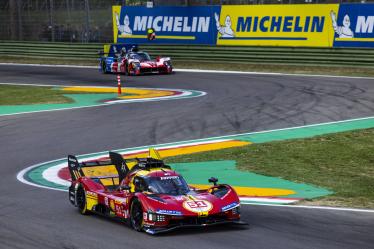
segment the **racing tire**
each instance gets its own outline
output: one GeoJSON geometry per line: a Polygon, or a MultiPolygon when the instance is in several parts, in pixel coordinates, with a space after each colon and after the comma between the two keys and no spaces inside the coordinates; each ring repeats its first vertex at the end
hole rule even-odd
{"type": "Polygon", "coordinates": [[[89,214],[89,210],[88,212],[87,207],[86,192],[81,184],[78,188],[77,190],[76,197],[76,201],[79,212],[83,215],[85,215],[89,214]]]}
{"type": "Polygon", "coordinates": [[[128,76],[130,75],[128,65],[128,63],[126,63],[125,66],[125,75],[128,76]]]}
{"type": "Polygon", "coordinates": [[[102,73],[104,74],[108,74],[109,72],[108,70],[107,72],[107,67],[105,62],[103,61],[101,64],[102,73]]]}
{"type": "Polygon", "coordinates": [[[134,67],[131,65],[127,64],[126,69],[126,75],[129,76],[135,76],[135,73],[131,73],[130,67],[134,67]]]}
{"type": "Polygon", "coordinates": [[[141,203],[138,199],[134,199],[132,203],[131,202],[130,217],[130,224],[131,226],[134,230],[139,232],[143,230],[143,209],[141,203]]]}

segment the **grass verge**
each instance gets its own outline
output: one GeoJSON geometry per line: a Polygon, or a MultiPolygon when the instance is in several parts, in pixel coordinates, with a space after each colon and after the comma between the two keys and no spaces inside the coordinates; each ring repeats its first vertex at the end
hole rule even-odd
{"type": "Polygon", "coordinates": [[[42,87],[26,86],[4,85],[0,85],[0,105],[16,105],[39,104],[49,104],[72,103],[73,100],[63,95],[67,93],[67,92],[55,89],[51,87],[42,87]]]}
{"type": "MultiPolygon", "coordinates": [[[[73,103],[74,100],[64,95],[67,94],[100,94],[100,92],[72,91],[65,91],[52,87],[37,86],[3,85],[0,84],[0,105],[21,105],[44,104],[54,104],[73,103]]],[[[133,95],[126,93],[121,96],[126,96],[133,95]]]]}
{"type": "MultiPolygon", "coordinates": [[[[290,65],[268,64],[264,64],[258,63],[254,64],[248,63],[226,63],[204,62],[204,63],[197,61],[192,62],[180,61],[173,61],[174,68],[185,69],[200,69],[223,70],[243,71],[262,72],[290,73],[297,74],[315,74],[330,75],[353,76],[359,76],[374,77],[374,72],[373,67],[359,67],[349,66],[345,67],[339,66],[299,65],[290,65]]],[[[98,66],[98,59],[92,59],[51,59],[40,57],[22,57],[22,58],[10,56],[2,56],[0,59],[0,63],[14,63],[37,64],[67,65],[94,66],[98,66]]]]}
{"type": "Polygon", "coordinates": [[[374,208],[374,128],[363,130],[331,134],[304,139],[299,139],[248,145],[243,147],[227,149],[168,158],[166,163],[207,161],[218,160],[237,160],[237,166],[240,170],[253,172],[269,176],[278,177],[292,181],[302,183],[311,184],[330,189],[336,193],[326,197],[313,200],[306,200],[303,204],[364,208],[374,208]]]}

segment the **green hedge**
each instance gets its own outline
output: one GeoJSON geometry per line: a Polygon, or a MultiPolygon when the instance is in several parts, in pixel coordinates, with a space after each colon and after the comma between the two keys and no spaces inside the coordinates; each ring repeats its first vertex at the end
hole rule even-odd
{"type": "MultiPolygon", "coordinates": [[[[199,61],[204,62],[237,63],[255,63],[278,64],[322,65],[345,66],[357,66],[374,67],[374,49],[338,48],[312,48],[280,47],[252,47],[244,46],[240,47],[228,46],[207,46],[167,45],[141,45],[140,47],[151,54],[151,56],[170,56],[173,60],[191,62],[199,61]]],[[[98,51],[103,49],[103,44],[93,43],[62,43],[40,42],[22,42],[0,41],[0,55],[16,56],[57,58],[72,59],[83,59],[94,60],[98,58],[98,51]]]]}

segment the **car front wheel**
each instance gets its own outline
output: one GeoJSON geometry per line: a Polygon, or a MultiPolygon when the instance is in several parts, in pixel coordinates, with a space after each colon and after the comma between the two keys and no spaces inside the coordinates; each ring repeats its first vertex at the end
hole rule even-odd
{"type": "Polygon", "coordinates": [[[130,217],[130,223],[133,229],[140,232],[143,228],[143,211],[142,206],[139,200],[137,199],[136,199],[132,202],[131,206],[130,217]]]}

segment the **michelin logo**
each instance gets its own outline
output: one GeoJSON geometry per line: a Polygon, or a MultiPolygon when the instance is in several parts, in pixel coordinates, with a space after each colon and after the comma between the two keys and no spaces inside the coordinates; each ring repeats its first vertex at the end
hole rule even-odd
{"type": "Polygon", "coordinates": [[[354,37],[354,33],[353,32],[350,28],[350,23],[351,25],[350,19],[348,15],[345,15],[343,21],[343,26],[338,26],[337,24],[337,20],[335,12],[331,11],[330,14],[332,22],[333,30],[334,28],[335,33],[339,35],[339,38],[352,38],[354,37]]]}
{"type": "Polygon", "coordinates": [[[210,16],[205,17],[167,16],[135,16],[134,19],[133,27],[131,28],[129,15],[125,15],[123,24],[120,24],[119,19],[118,13],[115,13],[116,17],[117,27],[121,35],[131,35],[135,32],[145,32],[147,29],[152,28],[157,32],[186,32],[184,33],[193,32],[205,33],[209,32],[210,16]]]}
{"type": "Polygon", "coordinates": [[[351,19],[348,14],[345,15],[343,19],[342,26],[338,26],[337,21],[337,17],[335,12],[331,11],[330,14],[332,22],[332,25],[335,32],[339,37],[340,38],[354,38],[354,34],[357,33],[365,34],[369,34],[373,33],[374,23],[374,16],[357,16],[357,20],[355,29],[354,33],[351,27],[350,28],[351,24],[350,18],[351,19]]]}
{"type": "Polygon", "coordinates": [[[357,22],[355,32],[358,33],[373,33],[374,23],[374,16],[367,16],[369,17],[362,16],[358,16],[357,18],[357,22]]]}
{"type": "Polygon", "coordinates": [[[231,26],[232,26],[231,17],[228,15],[226,16],[224,25],[221,26],[221,25],[219,21],[219,15],[216,13],[214,13],[215,17],[216,24],[218,32],[221,34],[221,37],[228,38],[236,37],[235,36],[235,34],[231,26]]]}
{"type": "Polygon", "coordinates": [[[129,16],[127,15],[125,15],[123,23],[123,25],[120,24],[119,15],[117,12],[115,12],[116,22],[117,27],[120,34],[121,35],[132,35],[132,31],[130,27],[128,26],[130,25],[129,16]]]}

